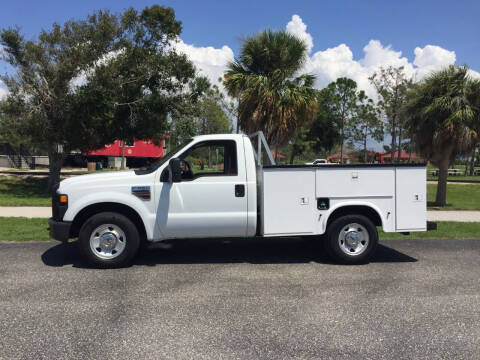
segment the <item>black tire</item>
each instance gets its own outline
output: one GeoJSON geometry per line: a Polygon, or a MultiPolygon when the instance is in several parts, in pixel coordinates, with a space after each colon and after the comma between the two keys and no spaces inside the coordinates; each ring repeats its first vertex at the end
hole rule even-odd
{"type": "MultiPolygon", "coordinates": [[[[346,215],[336,219],[330,224],[328,226],[324,243],[325,249],[332,259],[343,264],[362,264],[367,263],[375,251],[378,243],[378,233],[376,228],[370,219],[362,215],[346,215]],[[365,231],[360,229],[362,227],[368,232],[368,241],[366,241],[366,245],[360,253],[356,254],[350,249],[342,250],[340,235],[341,232],[346,230],[349,225],[358,223],[361,227],[356,230],[365,231]]],[[[346,244],[343,248],[349,247],[346,244]]]]}
{"type": "Polygon", "coordinates": [[[91,216],[82,226],[79,233],[79,245],[88,261],[96,267],[105,268],[115,268],[129,265],[137,253],[140,245],[140,238],[138,230],[133,222],[125,216],[121,214],[112,212],[104,212],[91,216]],[[106,224],[112,224],[119,228],[125,234],[125,244],[120,254],[112,258],[100,258],[90,245],[90,238],[94,230],[106,224]]]}

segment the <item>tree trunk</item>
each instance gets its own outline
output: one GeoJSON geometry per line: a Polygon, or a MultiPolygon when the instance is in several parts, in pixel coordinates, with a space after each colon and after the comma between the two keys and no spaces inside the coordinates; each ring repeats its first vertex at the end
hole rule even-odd
{"type": "Polygon", "coordinates": [[[470,161],[468,157],[465,159],[465,167],[463,176],[467,176],[469,167],[469,164],[472,158],[473,157],[473,153],[470,157],[470,161]]]}
{"type": "Polygon", "coordinates": [[[294,159],[296,155],[296,153],[295,146],[292,146],[292,150],[289,163],[291,164],[289,165],[293,165],[294,159]]]}
{"type": "Polygon", "coordinates": [[[396,162],[399,163],[401,159],[402,147],[402,129],[403,128],[399,127],[399,132],[398,147],[398,151],[397,158],[396,162]]]}
{"type": "Polygon", "coordinates": [[[277,163],[278,155],[278,150],[279,146],[278,141],[275,146],[275,158],[274,156],[275,163],[277,163]]]}
{"type": "Polygon", "coordinates": [[[60,173],[62,166],[64,158],[62,154],[55,150],[51,150],[48,155],[49,161],[49,175],[47,187],[48,192],[52,192],[54,187],[60,180],[60,173]]]}
{"type": "Polygon", "coordinates": [[[210,170],[213,166],[212,159],[212,153],[211,155],[212,150],[210,146],[208,148],[208,167],[210,170]]]}
{"type": "Polygon", "coordinates": [[[125,168],[125,140],[122,140],[122,144],[121,161],[121,170],[124,170],[125,168]]]}
{"type": "Polygon", "coordinates": [[[472,157],[470,163],[469,175],[472,176],[474,175],[475,157],[476,153],[476,147],[475,147],[472,153],[472,157]]]}
{"type": "Polygon", "coordinates": [[[438,180],[436,198],[435,205],[440,206],[446,206],[447,184],[448,172],[449,162],[450,156],[446,156],[440,161],[439,165],[438,180]]]}
{"type": "Polygon", "coordinates": [[[340,163],[344,164],[343,163],[343,157],[344,139],[344,119],[342,118],[341,136],[341,144],[340,159],[340,163]]]}
{"type": "Polygon", "coordinates": [[[367,161],[367,142],[368,132],[366,131],[364,135],[363,143],[364,153],[364,163],[367,163],[368,159],[367,161]]]}
{"type": "Polygon", "coordinates": [[[392,139],[391,144],[391,163],[394,163],[394,158],[396,147],[396,119],[395,114],[392,118],[392,123],[391,121],[392,128],[391,135],[392,139]]]}

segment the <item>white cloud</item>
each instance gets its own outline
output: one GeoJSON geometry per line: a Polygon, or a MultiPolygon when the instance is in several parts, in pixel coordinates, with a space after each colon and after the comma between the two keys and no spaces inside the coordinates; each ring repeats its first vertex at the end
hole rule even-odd
{"type": "MultiPolygon", "coordinates": [[[[4,83],[0,80],[0,100],[4,99],[8,93],[8,91],[4,83]]],[[[0,61],[6,54],[3,45],[0,45],[0,61]]]]}
{"type": "Polygon", "coordinates": [[[480,81],[480,73],[476,71],[469,69],[468,71],[468,75],[475,79],[479,79],[480,81]]]}
{"type": "Polygon", "coordinates": [[[421,67],[429,66],[433,65],[444,66],[449,65],[455,63],[456,57],[455,52],[444,49],[438,46],[431,45],[427,45],[423,48],[416,47],[414,51],[415,56],[414,65],[421,67]]]}
{"type": "Polygon", "coordinates": [[[391,45],[383,46],[380,41],[376,40],[370,40],[368,44],[363,48],[365,54],[363,59],[359,60],[360,64],[365,67],[394,66],[396,67],[409,65],[407,58],[402,56],[402,52],[393,50],[391,45]]]}
{"type": "Polygon", "coordinates": [[[286,31],[291,34],[295,35],[302,40],[305,44],[307,48],[309,55],[313,47],[313,39],[311,35],[307,31],[307,26],[303,22],[299,15],[293,15],[291,20],[286,27],[286,31]]]}
{"type": "Polygon", "coordinates": [[[426,45],[424,48],[416,47],[414,51],[415,57],[413,63],[416,67],[416,73],[418,80],[425,76],[434,71],[447,66],[455,63],[456,59],[456,55],[454,51],[450,51],[434,45],[426,45]]]}
{"type": "MultiPolygon", "coordinates": [[[[415,80],[419,80],[431,72],[455,63],[456,57],[455,52],[447,50],[435,45],[427,45],[423,48],[417,47],[414,51],[415,59],[412,63],[400,51],[396,51],[390,44],[385,46],[378,40],[372,39],[363,49],[364,57],[356,60],[347,44],[341,44],[335,47],[317,51],[310,55],[303,70],[314,74],[317,78],[315,87],[322,88],[339,77],[349,77],[356,81],[360,89],[365,90],[369,96],[376,97],[376,91],[367,78],[382,67],[394,66],[396,67],[403,66],[407,75],[415,80]]],[[[306,32],[306,26],[298,15],[294,15],[286,27],[287,31],[298,34],[301,39],[308,38],[313,46],[312,36],[306,32]]],[[[477,75],[472,71],[472,76],[477,75]]]]}
{"type": "MultiPolygon", "coordinates": [[[[334,47],[321,50],[312,53],[313,45],[313,38],[307,31],[307,26],[298,15],[294,14],[286,26],[286,31],[297,36],[305,42],[308,48],[309,56],[304,66],[303,71],[314,74],[317,78],[315,86],[321,89],[339,77],[349,77],[356,81],[360,89],[365,90],[369,96],[375,97],[377,93],[367,78],[382,67],[393,66],[403,66],[407,75],[418,81],[431,72],[455,63],[456,57],[455,52],[447,50],[435,45],[427,45],[423,47],[416,47],[413,52],[414,60],[410,61],[401,51],[397,51],[390,45],[384,45],[378,40],[372,39],[363,49],[363,58],[355,59],[351,50],[347,44],[340,44],[334,47]]],[[[222,76],[229,61],[235,59],[232,49],[226,45],[221,48],[207,47],[197,47],[179,40],[175,45],[176,49],[188,55],[201,74],[206,75],[215,85],[218,78],[222,76]]],[[[480,73],[470,70],[471,76],[480,78],[480,73]]]]}
{"type": "Polygon", "coordinates": [[[333,48],[317,51],[308,59],[304,70],[313,74],[317,77],[316,84],[316,88],[323,88],[339,77],[347,77],[356,81],[360,89],[365,90],[369,96],[374,97],[376,93],[375,89],[370,83],[368,79],[371,75],[381,67],[392,66],[404,66],[406,72],[409,76],[413,76],[415,72],[413,65],[409,63],[407,58],[402,56],[402,52],[393,50],[391,46],[384,46],[377,40],[371,40],[363,49],[364,53],[364,57],[358,60],[354,59],[353,53],[346,44],[341,44],[333,48]]]}
{"type": "Polygon", "coordinates": [[[0,100],[2,100],[7,96],[8,92],[8,91],[5,86],[3,82],[0,79],[0,100]]]}
{"type": "Polygon", "coordinates": [[[231,48],[225,45],[221,48],[207,47],[196,47],[196,46],[184,43],[180,38],[179,41],[174,44],[175,49],[182,53],[186,54],[195,65],[201,75],[205,76],[210,80],[212,84],[218,84],[218,78],[223,76],[225,70],[229,62],[234,60],[234,54],[231,48]]]}

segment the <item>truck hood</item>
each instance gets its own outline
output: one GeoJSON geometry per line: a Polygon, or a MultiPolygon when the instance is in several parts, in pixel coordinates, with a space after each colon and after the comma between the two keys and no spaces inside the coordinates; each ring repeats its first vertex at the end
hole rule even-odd
{"type": "Polygon", "coordinates": [[[134,178],[138,177],[133,170],[128,170],[126,171],[114,171],[97,174],[90,174],[75,176],[64,180],[60,182],[59,193],[68,193],[70,189],[76,188],[74,189],[77,190],[82,188],[99,187],[105,186],[106,184],[110,184],[127,183],[134,178]]]}

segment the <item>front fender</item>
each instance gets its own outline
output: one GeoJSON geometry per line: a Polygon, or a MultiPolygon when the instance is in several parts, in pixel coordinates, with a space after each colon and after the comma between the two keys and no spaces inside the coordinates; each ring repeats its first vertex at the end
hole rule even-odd
{"type": "Polygon", "coordinates": [[[145,227],[147,238],[150,239],[153,237],[153,229],[155,222],[155,216],[149,211],[148,206],[149,202],[145,202],[134,196],[115,192],[102,192],[100,198],[98,193],[94,193],[80,197],[69,206],[63,218],[64,221],[73,221],[80,211],[91,205],[103,203],[118,203],[129,207],[136,211],[142,220],[145,227]]]}

